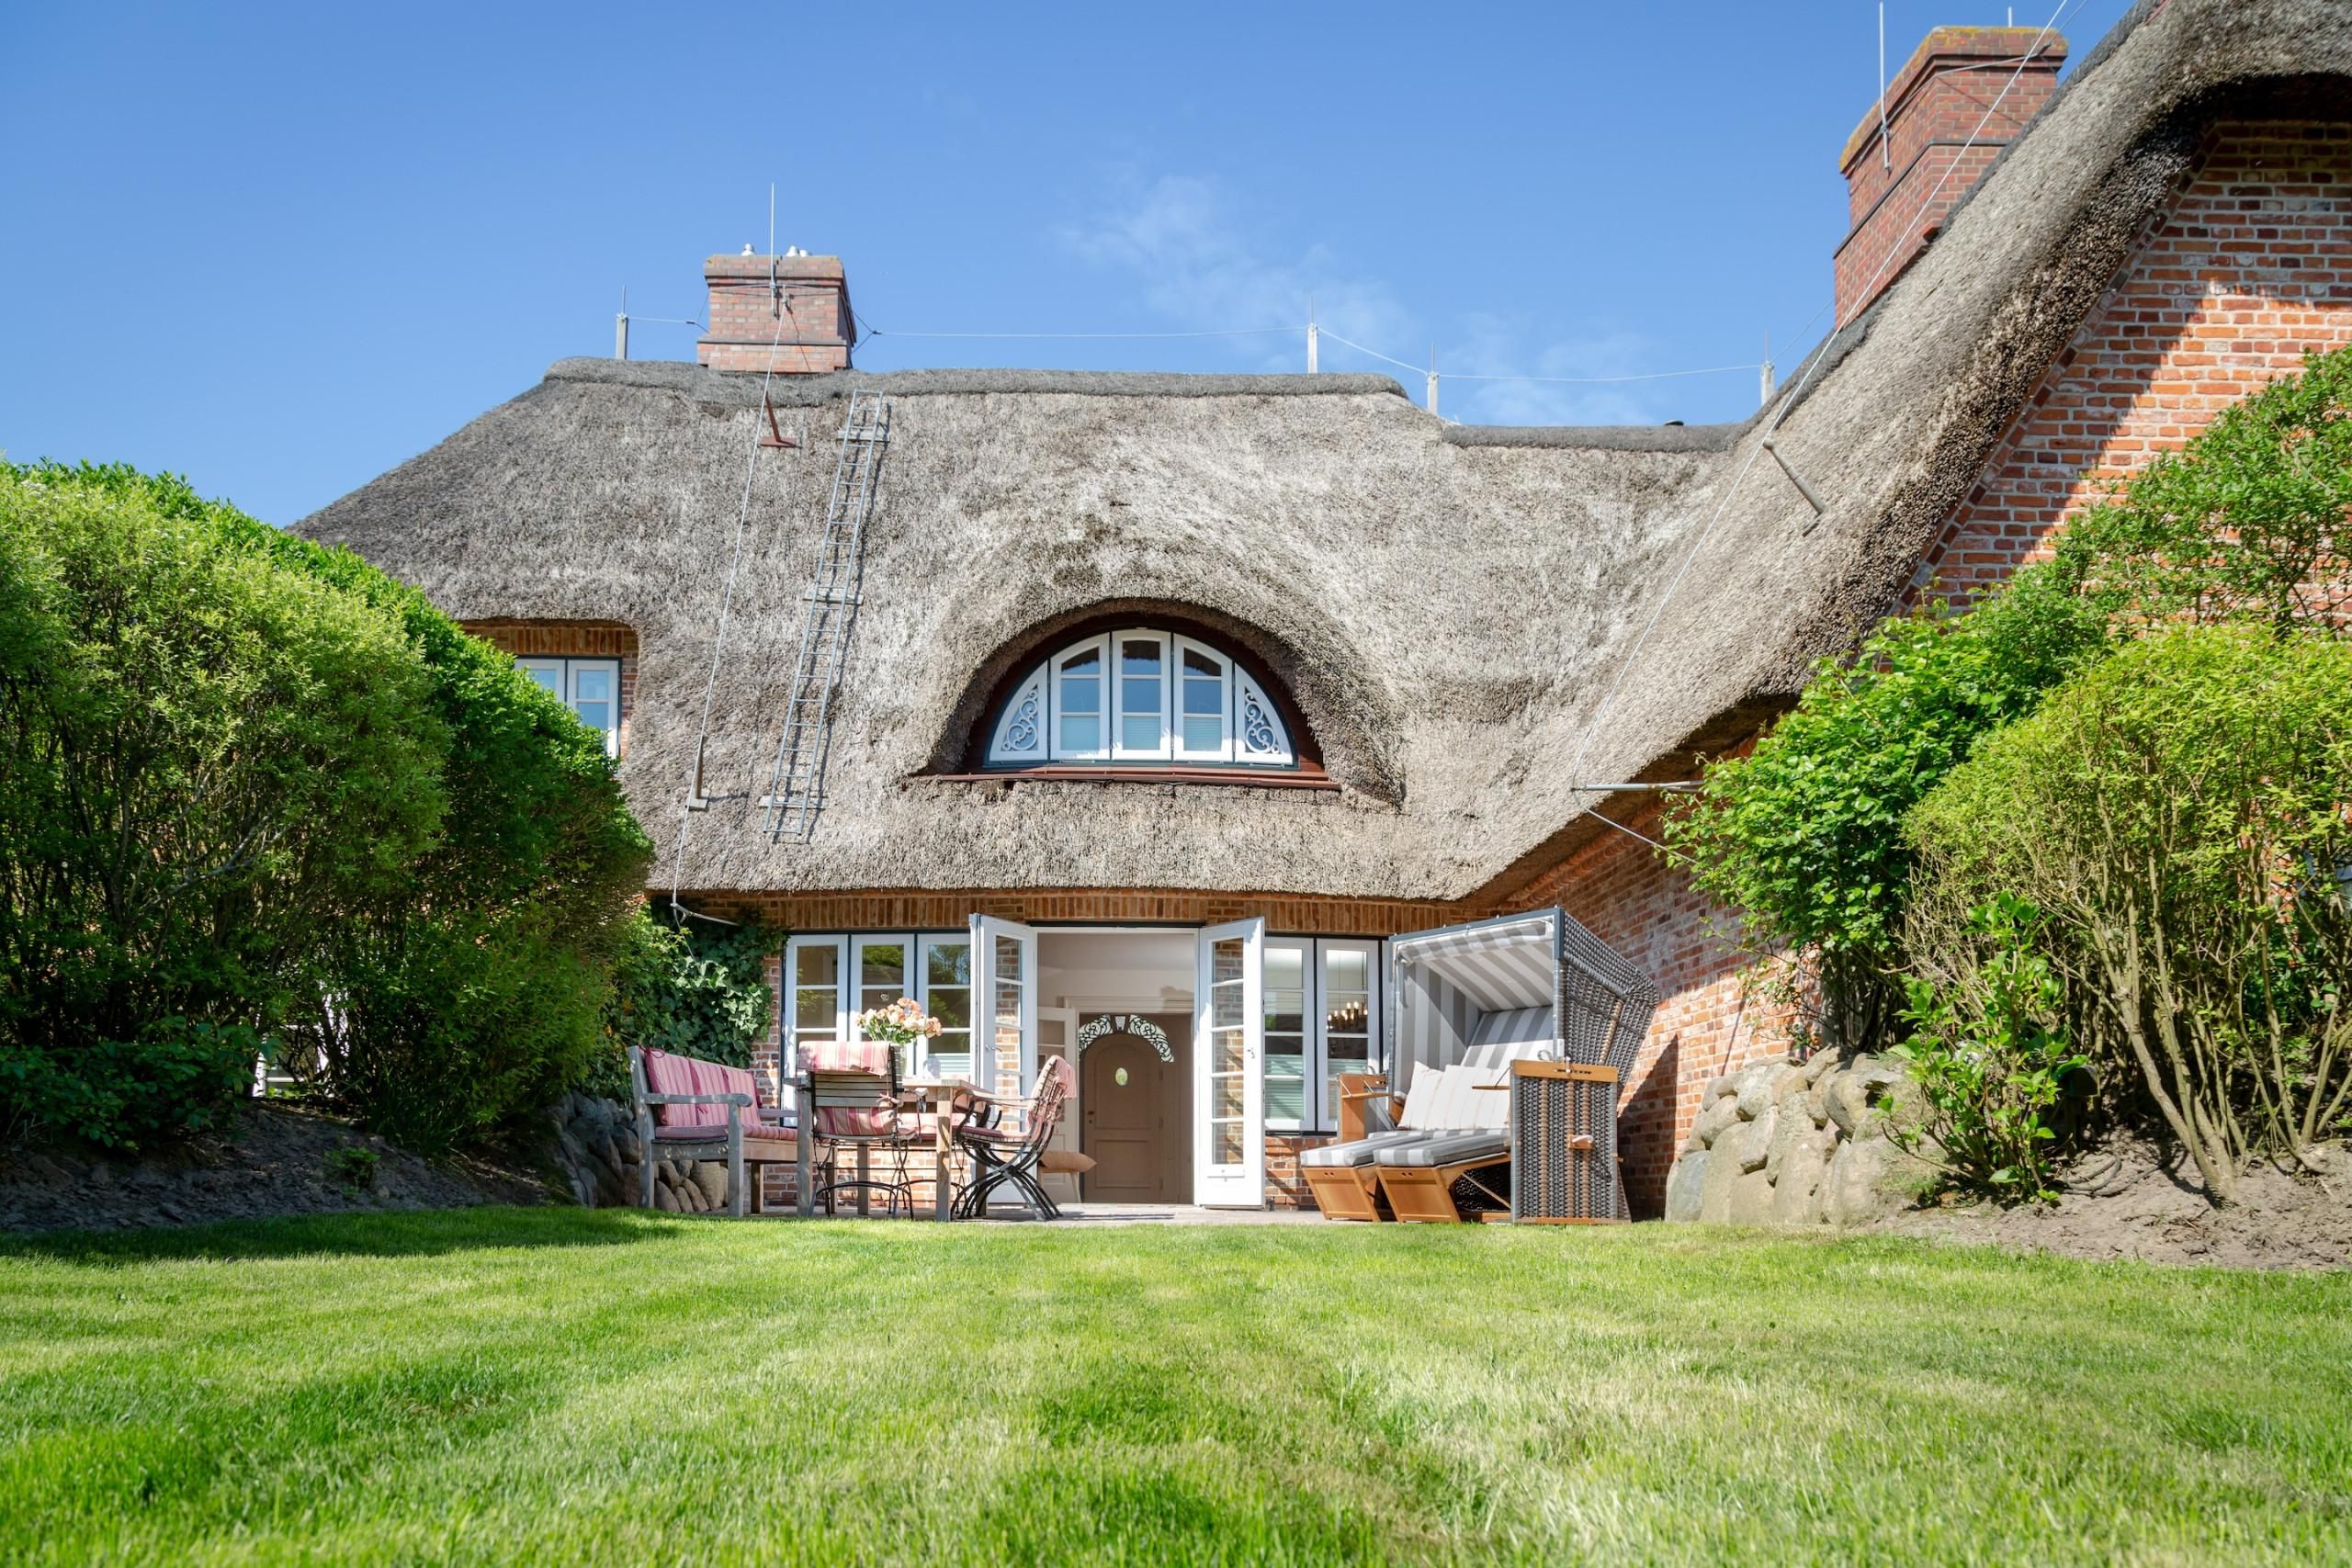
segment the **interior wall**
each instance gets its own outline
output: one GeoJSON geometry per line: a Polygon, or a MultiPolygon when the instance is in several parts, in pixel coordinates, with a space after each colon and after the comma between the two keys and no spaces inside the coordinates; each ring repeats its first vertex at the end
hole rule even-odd
{"type": "Polygon", "coordinates": [[[1127,932],[1047,931],[1039,933],[1039,998],[1042,1005],[1077,1008],[1088,1011],[1191,1012],[1195,967],[1195,935],[1190,931],[1127,932]]]}

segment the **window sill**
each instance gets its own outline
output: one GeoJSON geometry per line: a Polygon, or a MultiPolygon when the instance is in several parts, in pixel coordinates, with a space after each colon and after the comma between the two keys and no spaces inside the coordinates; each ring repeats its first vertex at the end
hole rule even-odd
{"type": "Polygon", "coordinates": [[[1012,768],[923,776],[947,783],[1011,783],[1026,780],[1101,783],[1203,784],[1245,788],[1299,789],[1338,791],[1341,786],[1318,771],[1268,771],[1261,773],[1234,768],[1200,767],[1052,765],[1030,768],[1012,768]]]}

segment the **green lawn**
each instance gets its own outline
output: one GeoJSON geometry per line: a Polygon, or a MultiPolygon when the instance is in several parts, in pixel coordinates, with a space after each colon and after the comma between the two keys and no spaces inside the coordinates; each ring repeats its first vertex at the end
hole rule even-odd
{"type": "Polygon", "coordinates": [[[2312,1562],[2352,1559],[2352,1276],[2267,1276],[2025,1258],[1896,1239],[1774,1238],[1663,1228],[943,1227],[901,1223],[736,1224],[606,1213],[491,1210],[232,1225],[173,1235],[0,1245],[0,1555],[11,1560],[731,1562],[1532,1560],[1850,1562],[2312,1562]]]}

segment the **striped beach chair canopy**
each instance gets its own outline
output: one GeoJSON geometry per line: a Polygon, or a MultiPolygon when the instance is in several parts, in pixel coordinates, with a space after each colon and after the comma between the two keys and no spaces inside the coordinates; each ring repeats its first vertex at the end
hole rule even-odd
{"type": "Polygon", "coordinates": [[[1519,915],[1400,937],[1393,943],[1392,1085],[1407,1091],[1419,1066],[1443,1067],[1464,1060],[1475,1047],[1506,1043],[1536,1046],[1556,1041],[1566,1060],[1611,1066],[1626,1077],[1659,999],[1649,977],[1556,907],[1519,915]]]}

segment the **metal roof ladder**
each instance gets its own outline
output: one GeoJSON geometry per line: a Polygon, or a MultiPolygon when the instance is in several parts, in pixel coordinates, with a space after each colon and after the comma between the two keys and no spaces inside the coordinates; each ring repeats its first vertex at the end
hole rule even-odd
{"type": "Polygon", "coordinates": [[[864,536],[872,512],[877,473],[888,439],[892,406],[874,392],[854,392],[840,434],[835,477],[805,604],[804,628],[768,795],[761,800],[771,842],[787,836],[805,843],[811,837],[820,807],[835,705],[849,637],[861,599],[864,536]]]}

